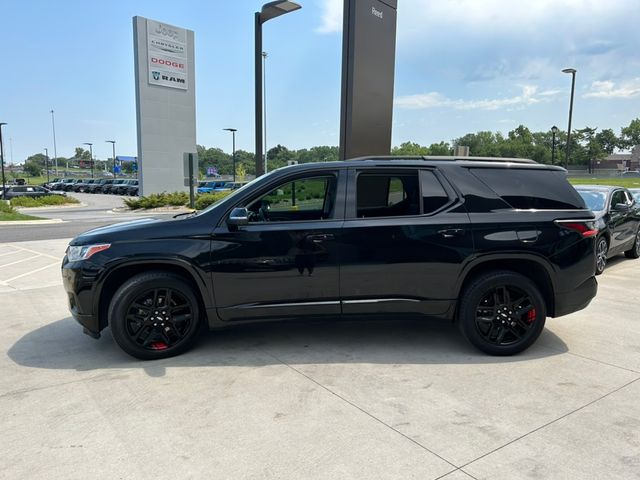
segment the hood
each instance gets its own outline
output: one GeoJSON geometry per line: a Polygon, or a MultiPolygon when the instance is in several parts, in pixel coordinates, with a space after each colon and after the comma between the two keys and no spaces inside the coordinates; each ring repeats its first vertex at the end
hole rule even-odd
{"type": "Polygon", "coordinates": [[[74,238],[69,245],[83,245],[95,243],[110,243],[114,241],[116,236],[118,241],[127,240],[133,236],[138,236],[140,231],[154,227],[158,224],[169,220],[162,220],[150,218],[144,218],[137,220],[123,222],[96,228],[83,233],[74,238]]]}

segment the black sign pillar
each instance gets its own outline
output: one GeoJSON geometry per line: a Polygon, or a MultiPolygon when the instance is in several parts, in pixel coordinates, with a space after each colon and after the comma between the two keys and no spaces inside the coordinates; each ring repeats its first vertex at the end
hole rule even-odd
{"type": "Polygon", "coordinates": [[[369,155],[390,155],[391,146],[393,100],[395,65],[396,21],[397,0],[344,0],[341,118],[340,135],[340,160],[369,155]]]}

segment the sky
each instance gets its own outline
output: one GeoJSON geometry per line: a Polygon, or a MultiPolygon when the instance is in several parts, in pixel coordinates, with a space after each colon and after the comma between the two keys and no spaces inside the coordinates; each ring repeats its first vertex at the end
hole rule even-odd
{"type": "MultiPolygon", "coordinates": [[[[565,67],[577,68],[573,127],[611,128],[619,134],[621,128],[640,115],[640,0],[398,0],[398,15],[392,145],[410,141],[426,145],[482,130],[507,132],[522,123],[535,131],[567,126],[571,76],[560,72],[565,67]]],[[[117,140],[117,155],[136,155],[136,136],[132,17],[139,15],[195,31],[197,144],[231,150],[231,137],[223,128],[237,128],[237,148],[253,151],[253,14],[265,2],[250,0],[113,0],[102,2],[67,0],[2,0],[0,37],[3,66],[0,76],[0,122],[8,122],[3,131],[7,162],[18,163],[47,147],[53,157],[53,140],[50,109],[54,109],[58,156],[72,156],[75,147],[92,141],[97,159],[111,157],[111,145],[104,140],[117,140]]],[[[299,0],[304,8],[264,24],[264,47],[267,54],[267,148],[280,144],[296,149],[339,144],[342,0],[299,0]]]]}

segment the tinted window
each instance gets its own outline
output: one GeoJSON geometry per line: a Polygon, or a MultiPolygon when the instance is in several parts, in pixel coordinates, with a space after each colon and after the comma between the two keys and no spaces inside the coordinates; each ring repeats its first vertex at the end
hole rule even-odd
{"type": "Polygon", "coordinates": [[[421,190],[423,202],[423,214],[429,214],[438,210],[449,202],[449,198],[442,185],[433,172],[427,171],[421,171],[421,190]]]}
{"type": "Polygon", "coordinates": [[[11,190],[15,193],[23,193],[27,191],[26,188],[27,187],[13,187],[11,190]]]}
{"type": "Polygon", "coordinates": [[[627,200],[625,194],[623,190],[616,190],[612,195],[610,205],[611,208],[615,207],[616,204],[621,203],[626,204],[627,200]]]}
{"type": "Polygon", "coordinates": [[[593,211],[603,211],[606,207],[606,193],[599,191],[595,191],[579,190],[578,192],[585,202],[587,207],[593,211]]]}
{"type": "Polygon", "coordinates": [[[280,185],[258,198],[249,203],[250,222],[283,221],[299,221],[322,220],[331,217],[335,200],[335,188],[336,178],[332,176],[320,176],[314,177],[297,179],[280,185]]]}
{"type": "Polygon", "coordinates": [[[471,169],[472,173],[489,187],[515,209],[581,209],[586,207],[582,198],[568,182],[565,173],[560,171],[508,168],[495,169],[491,168],[484,169],[476,168],[471,169]]]}
{"type": "Polygon", "coordinates": [[[390,174],[362,173],[357,177],[357,214],[358,218],[416,215],[420,214],[420,207],[418,177],[418,171],[411,173],[390,174]]]}

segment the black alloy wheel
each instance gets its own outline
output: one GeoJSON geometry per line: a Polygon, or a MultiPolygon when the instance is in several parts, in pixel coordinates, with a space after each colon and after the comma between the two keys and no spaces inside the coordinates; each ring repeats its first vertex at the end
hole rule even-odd
{"type": "Polygon", "coordinates": [[[179,276],[165,272],[152,272],[135,276],[123,284],[113,297],[109,311],[109,319],[113,337],[123,350],[136,358],[145,359],[156,359],[174,356],[187,350],[195,340],[200,324],[199,303],[191,285],[179,276]]]}
{"type": "Polygon", "coordinates": [[[602,274],[606,266],[607,261],[608,249],[608,240],[603,236],[599,237],[596,243],[596,267],[595,274],[598,275],[602,274]]]}
{"type": "Polygon", "coordinates": [[[624,252],[626,257],[629,258],[635,259],[640,258],[640,227],[639,227],[637,232],[636,233],[634,244],[633,244],[632,248],[624,252]]]}
{"type": "Polygon", "coordinates": [[[546,318],[546,308],[544,300],[535,284],[524,276],[514,272],[499,271],[489,273],[477,278],[468,286],[463,295],[458,317],[459,327],[467,339],[481,351],[494,355],[513,355],[526,349],[535,341],[543,330],[546,318]]]}

